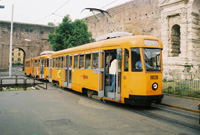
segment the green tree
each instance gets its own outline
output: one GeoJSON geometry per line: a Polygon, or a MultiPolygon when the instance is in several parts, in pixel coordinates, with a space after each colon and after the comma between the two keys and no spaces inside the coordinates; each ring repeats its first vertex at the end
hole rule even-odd
{"type": "Polygon", "coordinates": [[[48,22],[48,26],[55,26],[53,22],[48,22]]]}
{"type": "Polygon", "coordinates": [[[52,34],[52,33],[49,34],[49,38],[50,44],[51,44],[54,51],[56,51],[72,47],[78,46],[84,44],[89,43],[94,41],[94,39],[92,39],[92,35],[88,30],[87,24],[81,20],[75,20],[73,23],[71,20],[68,14],[67,16],[65,16],[61,24],[57,27],[56,28],[55,33],[52,34]]]}

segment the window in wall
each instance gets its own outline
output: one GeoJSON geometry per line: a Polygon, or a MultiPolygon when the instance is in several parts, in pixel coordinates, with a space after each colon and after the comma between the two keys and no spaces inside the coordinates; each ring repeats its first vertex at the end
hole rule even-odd
{"type": "Polygon", "coordinates": [[[91,63],[91,54],[86,54],[85,69],[91,69],[91,65],[90,67],[91,63]]]}
{"type": "Polygon", "coordinates": [[[79,64],[79,69],[84,69],[84,54],[82,54],[80,55],[79,64]]]}
{"type": "Polygon", "coordinates": [[[170,51],[171,51],[169,55],[169,56],[174,57],[178,57],[181,52],[180,49],[180,37],[181,33],[180,30],[180,26],[176,24],[176,25],[173,26],[171,32],[171,47],[170,51]]]}
{"type": "Polygon", "coordinates": [[[92,56],[92,69],[97,69],[98,68],[98,64],[99,54],[97,53],[93,53],[92,56]]]}
{"type": "Polygon", "coordinates": [[[74,68],[78,68],[78,55],[77,55],[75,56],[74,57],[74,68]]]}

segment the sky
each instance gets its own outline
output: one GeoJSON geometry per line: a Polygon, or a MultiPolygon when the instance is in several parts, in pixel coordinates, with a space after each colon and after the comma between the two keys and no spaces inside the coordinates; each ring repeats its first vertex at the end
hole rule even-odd
{"type": "Polygon", "coordinates": [[[99,8],[105,10],[124,3],[131,1],[132,0],[0,0],[0,5],[6,6],[4,7],[6,8],[1,8],[0,11],[0,20],[7,21],[11,21],[12,11],[12,5],[14,5],[14,8],[13,21],[16,22],[35,24],[39,24],[46,25],[49,23],[47,22],[53,22],[54,24],[58,24],[62,22],[63,17],[68,14],[71,18],[73,20],[77,19],[81,19],[88,16],[90,16],[93,14],[88,10],[84,10],[81,14],[81,11],[85,8],[99,8]]]}

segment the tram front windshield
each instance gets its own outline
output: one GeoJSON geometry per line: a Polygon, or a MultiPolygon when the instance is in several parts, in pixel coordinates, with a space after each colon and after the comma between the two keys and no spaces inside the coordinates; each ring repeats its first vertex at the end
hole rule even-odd
{"type": "Polygon", "coordinates": [[[149,49],[145,48],[143,49],[144,53],[144,57],[145,61],[149,66],[145,69],[148,71],[161,71],[161,60],[160,53],[160,49],[149,49]]]}
{"type": "MultiPolygon", "coordinates": [[[[161,71],[161,64],[160,49],[148,48],[143,48],[144,59],[147,72],[148,71],[161,71]]],[[[132,71],[135,72],[139,72],[143,71],[141,59],[141,55],[140,50],[139,48],[132,48],[131,51],[132,67],[132,71]]]]}

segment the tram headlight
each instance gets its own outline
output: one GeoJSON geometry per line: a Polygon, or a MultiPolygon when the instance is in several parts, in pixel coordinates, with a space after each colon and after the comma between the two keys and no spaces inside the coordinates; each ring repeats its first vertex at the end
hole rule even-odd
{"type": "Polygon", "coordinates": [[[157,90],[158,86],[158,85],[155,81],[152,85],[152,89],[155,90],[157,90]]]}

